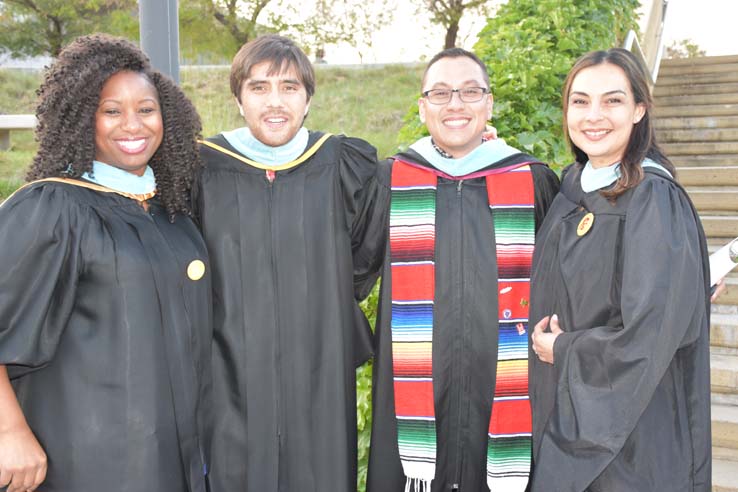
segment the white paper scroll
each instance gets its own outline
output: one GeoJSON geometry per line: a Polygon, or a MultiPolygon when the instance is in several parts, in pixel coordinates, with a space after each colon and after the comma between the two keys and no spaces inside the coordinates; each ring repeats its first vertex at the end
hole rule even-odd
{"type": "Polygon", "coordinates": [[[710,265],[710,286],[715,285],[720,279],[724,277],[734,268],[738,265],[738,238],[736,238],[711,255],[709,259],[710,265]]]}

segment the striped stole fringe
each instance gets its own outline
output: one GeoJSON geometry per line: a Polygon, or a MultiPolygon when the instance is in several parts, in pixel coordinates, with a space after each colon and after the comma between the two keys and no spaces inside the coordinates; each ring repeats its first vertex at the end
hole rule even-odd
{"type": "MultiPolygon", "coordinates": [[[[396,160],[392,169],[390,223],[390,243],[392,310],[391,322],[394,388],[399,454],[407,481],[405,492],[430,492],[430,485],[435,475],[436,437],[432,374],[432,342],[434,293],[435,213],[437,178],[432,172],[396,160]]],[[[529,166],[522,166],[512,171],[486,176],[488,196],[494,220],[499,272],[499,343],[496,387],[488,434],[487,483],[492,491],[525,491],[530,470],[531,442],[531,423],[527,378],[527,360],[528,346],[527,327],[529,280],[534,238],[533,184],[529,166]]]]}

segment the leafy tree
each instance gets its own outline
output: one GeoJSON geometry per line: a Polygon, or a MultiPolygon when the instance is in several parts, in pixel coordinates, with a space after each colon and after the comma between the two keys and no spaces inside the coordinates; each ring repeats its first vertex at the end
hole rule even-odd
{"type": "MultiPolygon", "coordinates": [[[[269,32],[279,32],[290,36],[301,43],[306,52],[313,53],[327,45],[345,42],[357,49],[371,46],[372,34],[382,26],[391,20],[397,0],[377,0],[373,2],[367,2],[363,0],[314,0],[306,2],[299,0],[196,0],[187,10],[187,14],[192,16],[193,22],[202,22],[202,14],[215,20],[231,36],[227,46],[235,45],[236,49],[256,36],[269,32]]],[[[197,33],[193,31],[193,36],[203,39],[208,38],[212,39],[212,32],[197,33]]],[[[194,37],[192,42],[198,44],[194,37]]]]}
{"type": "MultiPolygon", "coordinates": [[[[196,0],[195,5],[199,6],[210,16],[223,26],[239,47],[260,34],[265,30],[260,27],[259,18],[266,16],[262,14],[272,0],[196,0]]],[[[272,16],[263,26],[269,26],[270,21],[272,29],[266,28],[266,30],[276,30],[280,27],[279,16],[272,16]]]]}
{"type": "Polygon", "coordinates": [[[696,43],[689,39],[684,39],[680,41],[673,41],[671,45],[665,48],[665,57],[673,59],[702,57],[706,55],[706,51],[701,49],[696,43]]]}
{"type": "Polygon", "coordinates": [[[227,28],[212,15],[205,11],[204,5],[191,1],[179,3],[178,13],[179,17],[179,30],[180,58],[183,63],[198,64],[208,63],[223,64],[229,64],[241,44],[231,35],[227,28]]]}
{"type": "MultiPolygon", "coordinates": [[[[482,31],[474,50],[487,66],[490,77],[491,89],[495,99],[493,124],[508,144],[530,153],[547,162],[560,166],[571,161],[561,127],[562,116],[560,92],[566,75],[576,59],[587,51],[608,48],[619,45],[629,29],[636,29],[636,11],[639,0],[511,0],[503,5],[482,31]]],[[[417,107],[413,106],[405,118],[406,124],[400,132],[398,141],[402,148],[428,132],[417,118],[417,107]]]]}
{"type": "Polygon", "coordinates": [[[459,30],[459,24],[461,19],[465,12],[476,12],[480,15],[486,16],[490,13],[493,3],[486,0],[423,0],[424,7],[431,13],[431,21],[442,26],[446,31],[444,43],[444,49],[455,47],[459,30]]]}
{"type": "Polygon", "coordinates": [[[391,22],[397,6],[397,0],[375,0],[371,3],[364,0],[315,0],[311,3],[296,2],[286,6],[291,15],[285,14],[281,19],[286,22],[286,32],[299,40],[309,53],[315,52],[327,45],[345,43],[357,50],[363,60],[363,50],[371,48],[373,34],[381,28],[391,22]]]}
{"type": "Polygon", "coordinates": [[[0,0],[0,52],[8,52],[14,57],[46,55],[56,56],[64,46],[77,36],[97,31],[101,31],[136,39],[138,30],[136,18],[138,10],[136,0],[0,0]]]}

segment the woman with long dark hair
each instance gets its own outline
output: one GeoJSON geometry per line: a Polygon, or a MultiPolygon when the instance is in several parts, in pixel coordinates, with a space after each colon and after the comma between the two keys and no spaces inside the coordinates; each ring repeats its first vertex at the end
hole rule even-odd
{"type": "Polygon", "coordinates": [[[40,147],[27,176],[30,182],[5,201],[0,208],[0,436],[0,488],[7,485],[7,492],[34,490],[61,492],[77,491],[176,492],[205,490],[205,468],[202,439],[203,405],[209,387],[210,285],[205,246],[190,216],[190,187],[200,163],[196,140],[201,126],[194,108],[174,82],[152,69],[146,56],[129,41],[102,35],[80,37],[65,48],[47,72],[39,93],[37,138],[40,147]]]}
{"type": "Polygon", "coordinates": [[[711,491],[711,462],[709,356],[709,275],[705,237],[697,213],[682,187],[675,180],[675,169],[656,144],[651,118],[652,102],[642,67],[628,50],[615,49],[587,53],[576,62],[567,77],[563,92],[564,125],[576,162],[564,171],[561,188],[538,234],[533,266],[530,320],[534,323],[530,371],[534,458],[533,491],[579,492],[584,491],[711,491]]]}

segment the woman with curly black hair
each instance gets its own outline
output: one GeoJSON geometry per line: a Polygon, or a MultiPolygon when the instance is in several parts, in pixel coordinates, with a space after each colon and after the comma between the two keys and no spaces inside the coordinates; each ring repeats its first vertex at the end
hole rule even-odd
{"type": "Polygon", "coordinates": [[[210,284],[205,246],[191,219],[190,186],[200,164],[196,140],[200,132],[200,120],[190,102],[171,80],[152,69],[146,56],[129,41],[104,35],[82,36],[66,47],[46,73],[39,95],[37,138],[40,148],[27,175],[30,182],[0,206],[0,413],[0,487],[8,490],[161,492],[204,491],[206,470],[202,439],[204,401],[209,390],[210,284]]]}

